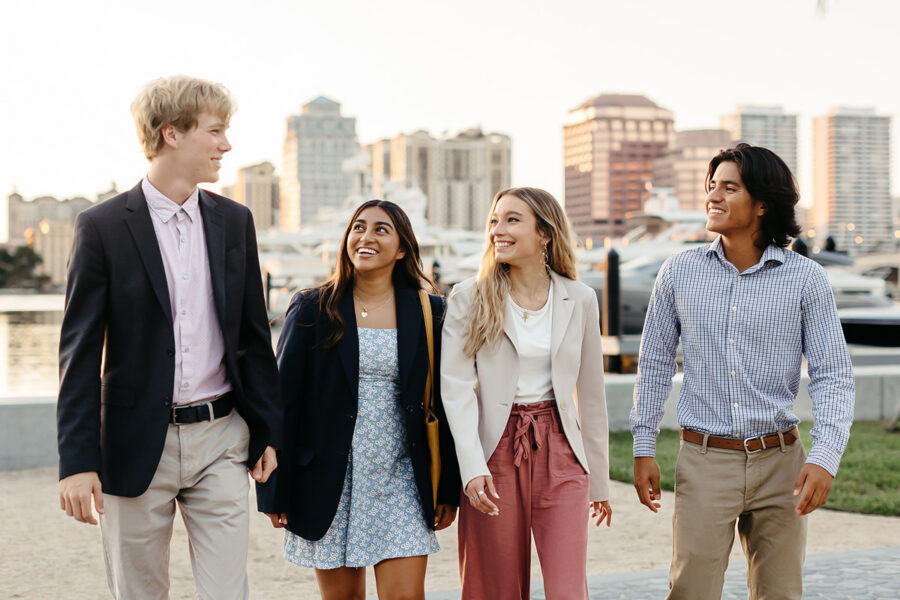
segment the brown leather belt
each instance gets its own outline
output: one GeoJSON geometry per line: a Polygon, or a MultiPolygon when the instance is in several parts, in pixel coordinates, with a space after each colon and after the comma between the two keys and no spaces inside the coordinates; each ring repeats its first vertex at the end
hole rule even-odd
{"type": "MultiPolygon", "coordinates": [[[[712,436],[710,435],[707,440],[707,447],[746,451],[748,454],[771,448],[777,448],[781,446],[780,438],[778,433],[774,433],[745,439],[736,439],[712,436]]],[[[681,428],[681,440],[700,445],[703,444],[705,434],[687,429],[681,428]]],[[[791,445],[799,438],[798,428],[794,427],[781,433],[785,445],[791,445]]]]}

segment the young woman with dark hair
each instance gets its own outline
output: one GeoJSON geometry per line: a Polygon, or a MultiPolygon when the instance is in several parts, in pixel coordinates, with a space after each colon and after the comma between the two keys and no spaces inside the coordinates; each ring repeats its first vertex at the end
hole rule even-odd
{"type": "MultiPolygon", "coordinates": [[[[427,555],[440,550],[433,530],[448,527],[456,516],[460,485],[454,447],[441,406],[439,380],[435,371],[434,403],[440,426],[441,477],[434,502],[422,401],[430,362],[423,313],[418,292],[428,280],[421,269],[418,245],[407,216],[395,203],[372,199],[358,207],[345,230],[334,274],[320,287],[298,293],[290,304],[277,352],[284,403],[284,445],[277,474],[267,484],[258,486],[259,510],[267,514],[275,527],[285,527],[284,556],[295,565],[314,568],[323,599],[365,598],[365,566],[374,565],[379,598],[423,598],[427,555]]],[[[430,296],[436,369],[439,364],[443,302],[438,296],[430,296]]]]}

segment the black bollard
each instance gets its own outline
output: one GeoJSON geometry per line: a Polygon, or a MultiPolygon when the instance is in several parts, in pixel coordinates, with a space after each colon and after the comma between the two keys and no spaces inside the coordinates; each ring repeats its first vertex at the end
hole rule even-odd
{"type": "MultiPolygon", "coordinates": [[[[619,260],[619,256],[615,249],[609,249],[604,266],[605,274],[605,280],[602,292],[601,332],[604,336],[617,337],[622,334],[622,314],[619,260]]],[[[612,372],[621,372],[621,355],[608,356],[608,370],[612,372]]]]}
{"type": "Polygon", "coordinates": [[[601,324],[603,336],[619,336],[621,332],[621,313],[619,263],[619,257],[615,249],[611,249],[607,254],[604,266],[605,274],[605,280],[602,292],[603,306],[601,324]]]}

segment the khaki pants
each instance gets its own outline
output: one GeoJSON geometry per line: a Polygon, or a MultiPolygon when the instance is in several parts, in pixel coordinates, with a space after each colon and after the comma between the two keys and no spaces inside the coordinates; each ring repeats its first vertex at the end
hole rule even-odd
{"type": "Polygon", "coordinates": [[[771,448],[755,453],[706,447],[682,441],[676,467],[673,555],[669,581],[671,600],[686,599],[693,600],[720,599],[729,556],[734,540],[736,520],[747,561],[749,600],[800,599],[802,592],[802,572],[806,541],[806,517],[798,517],[794,511],[798,497],[793,496],[794,482],[805,462],[806,454],[799,439],[789,446],[771,448]]]}
{"type": "Polygon", "coordinates": [[[136,499],[104,494],[105,513],[100,519],[108,583],[113,596],[118,599],[167,599],[169,595],[169,550],[176,504],[180,506],[189,539],[192,568],[199,598],[219,600],[249,598],[249,590],[246,568],[249,536],[248,477],[246,463],[248,452],[249,432],[246,424],[235,410],[216,420],[184,425],[169,425],[162,457],[148,490],[136,499]]]}

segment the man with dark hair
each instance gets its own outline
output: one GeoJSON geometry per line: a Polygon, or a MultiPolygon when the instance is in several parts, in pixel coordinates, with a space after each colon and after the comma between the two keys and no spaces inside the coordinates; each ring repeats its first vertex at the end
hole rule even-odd
{"type": "Polygon", "coordinates": [[[149,83],[131,106],[150,172],[133,188],[81,213],[76,220],[60,343],[60,386],[58,402],[59,506],[77,521],[96,524],[93,507],[99,515],[109,588],[115,598],[168,599],[169,546],[177,504],[187,529],[197,597],[205,599],[244,599],[250,597],[246,567],[249,535],[248,469],[254,480],[264,483],[277,464],[275,448],[280,446],[280,403],[277,370],[268,327],[252,216],[248,208],[198,187],[200,183],[218,181],[223,155],[232,149],[226,133],[235,105],[224,85],[179,75],[149,83]]]}
{"type": "Polygon", "coordinates": [[[643,333],[631,421],[634,444],[634,484],[640,501],[655,513],[660,508],[659,467],[654,458],[658,428],[676,367],[676,349],[680,339],[683,350],[684,380],[677,406],[682,442],[675,474],[674,540],[669,599],[720,599],[736,522],[747,558],[749,598],[801,598],[807,514],[825,503],[849,436],[854,400],[854,379],[828,278],[821,266],[785,248],[800,231],[793,212],[798,196],[794,179],[784,161],[767,149],[742,143],[713,157],[707,175],[707,229],[719,235],[710,245],[676,254],[664,263],[655,282],[643,333]],[[812,449],[807,457],[798,436],[797,419],[791,411],[798,392],[803,355],[807,358],[814,420],[812,449]]]}

